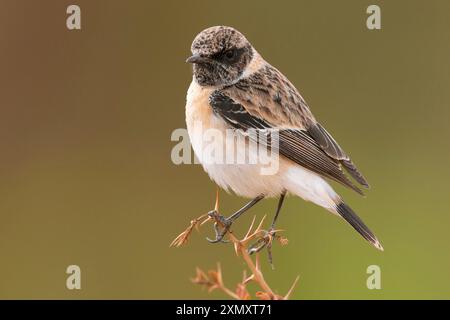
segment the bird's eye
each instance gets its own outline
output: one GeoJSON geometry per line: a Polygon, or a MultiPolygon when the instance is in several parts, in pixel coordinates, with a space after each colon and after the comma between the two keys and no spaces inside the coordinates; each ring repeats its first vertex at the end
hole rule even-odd
{"type": "Polygon", "coordinates": [[[238,52],[234,49],[230,49],[232,50],[227,50],[224,54],[225,59],[229,61],[231,61],[235,60],[237,53],[238,52]]]}

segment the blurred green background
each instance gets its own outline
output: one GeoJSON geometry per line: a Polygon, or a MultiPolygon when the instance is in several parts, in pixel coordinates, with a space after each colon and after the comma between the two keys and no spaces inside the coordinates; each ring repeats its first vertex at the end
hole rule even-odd
{"type": "MultiPolygon", "coordinates": [[[[281,294],[286,292],[297,275],[301,278],[293,297],[297,299],[333,299],[450,298],[450,205],[449,201],[450,37],[450,1],[174,1],[32,1],[0,0],[0,298],[121,298],[125,299],[170,298],[226,298],[219,291],[209,294],[189,282],[197,266],[207,270],[221,262],[226,284],[233,288],[245,266],[228,245],[210,245],[203,237],[212,235],[209,226],[193,236],[188,246],[178,249],[169,248],[169,243],[195,217],[213,208],[215,187],[199,165],[174,165],[170,160],[172,130],[184,127],[185,95],[191,79],[191,68],[184,63],[194,36],[208,26],[225,24],[241,30],[266,59],[286,74],[302,93],[316,116],[337,139],[367,177],[372,187],[365,199],[335,184],[338,191],[381,239],[386,252],[377,252],[346,224],[317,206],[289,196],[278,224],[290,241],[287,247],[274,247],[275,271],[271,270],[263,254],[263,266],[267,280],[281,294]],[[76,2],[82,10],[82,31],[66,30],[66,6],[76,2]],[[381,5],[382,31],[369,31],[366,27],[366,7],[371,4],[381,5]],[[67,265],[78,264],[82,271],[82,290],[66,290],[67,265]],[[381,266],[382,290],[366,289],[366,268],[373,264],[381,266]]],[[[236,233],[245,230],[254,215],[273,214],[277,200],[266,200],[236,224],[236,233]]],[[[221,212],[228,215],[246,200],[222,193],[221,212]]]]}

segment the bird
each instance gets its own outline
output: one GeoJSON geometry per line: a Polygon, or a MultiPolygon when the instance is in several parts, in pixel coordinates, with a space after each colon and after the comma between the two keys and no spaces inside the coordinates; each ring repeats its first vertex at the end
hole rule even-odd
{"type": "MultiPolygon", "coordinates": [[[[314,116],[305,100],[287,77],[264,59],[241,32],[230,26],[214,26],[201,31],[194,39],[191,46],[191,54],[186,62],[192,64],[192,81],[187,91],[185,112],[188,135],[195,154],[209,176],[218,186],[239,196],[251,199],[247,204],[228,217],[217,216],[224,229],[216,229],[216,238],[209,242],[225,242],[224,237],[235,220],[257,203],[266,198],[278,198],[278,203],[271,227],[272,232],[287,194],[293,195],[320,206],[348,222],[361,236],[376,248],[383,251],[383,247],[375,235],[364,223],[328,182],[332,180],[349,188],[362,195],[361,186],[369,189],[369,184],[343,149],[314,116]],[[226,163],[210,160],[205,153],[206,145],[202,134],[206,129],[223,134],[224,138],[213,142],[218,149],[231,152],[228,142],[232,142],[226,132],[231,131],[244,136],[252,130],[266,133],[271,130],[277,132],[279,160],[278,169],[275,174],[265,175],[261,174],[261,164],[241,163],[226,163]],[[200,123],[202,130],[195,129],[200,123]]],[[[269,148],[270,142],[264,147],[269,148]]]]}

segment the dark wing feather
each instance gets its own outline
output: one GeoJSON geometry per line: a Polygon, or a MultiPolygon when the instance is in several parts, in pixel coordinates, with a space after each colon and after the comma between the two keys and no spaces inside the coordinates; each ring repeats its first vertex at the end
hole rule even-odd
{"type": "Polygon", "coordinates": [[[337,143],[329,133],[322,127],[320,123],[316,122],[316,123],[310,125],[307,129],[308,134],[315,140],[328,155],[338,160],[342,160],[347,158],[347,156],[337,143]]]}
{"type": "Polygon", "coordinates": [[[261,129],[266,129],[271,128],[271,125],[263,119],[256,117],[250,115],[247,111],[241,104],[237,103],[227,95],[219,91],[214,91],[209,98],[210,104],[215,114],[221,117],[229,124],[233,127],[237,129],[245,130],[250,128],[261,129]]]}
{"type": "MultiPolygon", "coordinates": [[[[288,129],[279,129],[279,151],[281,155],[310,170],[320,175],[337,181],[361,194],[361,190],[354,185],[347,177],[342,170],[340,165],[340,161],[334,158],[329,156],[308,132],[304,130],[288,129]]],[[[214,91],[210,97],[210,104],[215,114],[225,120],[228,124],[234,128],[243,130],[252,129],[278,129],[266,121],[249,113],[242,104],[237,103],[227,95],[220,91],[214,91]]]]}
{"type": "Polygon", "coordinates": [[[329,156],[341,162],[341,164],[345,167],[347,171],[357,182],[366,187],[369,187],[369,184],[363,176],[357,169],[349,157],[333,138],[322,126],[320,123],[316,122],[309,125],[307,129],[308,134],[312,137],[325,152],[329,156]]]}

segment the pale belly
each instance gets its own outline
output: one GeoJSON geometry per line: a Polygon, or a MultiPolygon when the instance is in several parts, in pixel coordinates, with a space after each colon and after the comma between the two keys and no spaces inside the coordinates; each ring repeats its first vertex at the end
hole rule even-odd
{"type": "Polygon", "coordinates": [[[252,162],[248,159],[259,159],[257,152],[254,148],[241,148],[242,144],[236,146],[236,140],[226,132],[227,127],[225,122],[214,115],[209,104],[209,99],[212,89],[203,88],[192,82],[187,94],[186,117],[187,127],[192,146],[195,154],[210,178],[222,188],[228,191],[232,191],[238,195],[251,198],[261,195],[271,197],[280,195],[284,190],[282,184],[284,180],[279,178],[284,174],[285,168],[281,163],[266,162],[262,163],[257,160],[252,162]]]}

